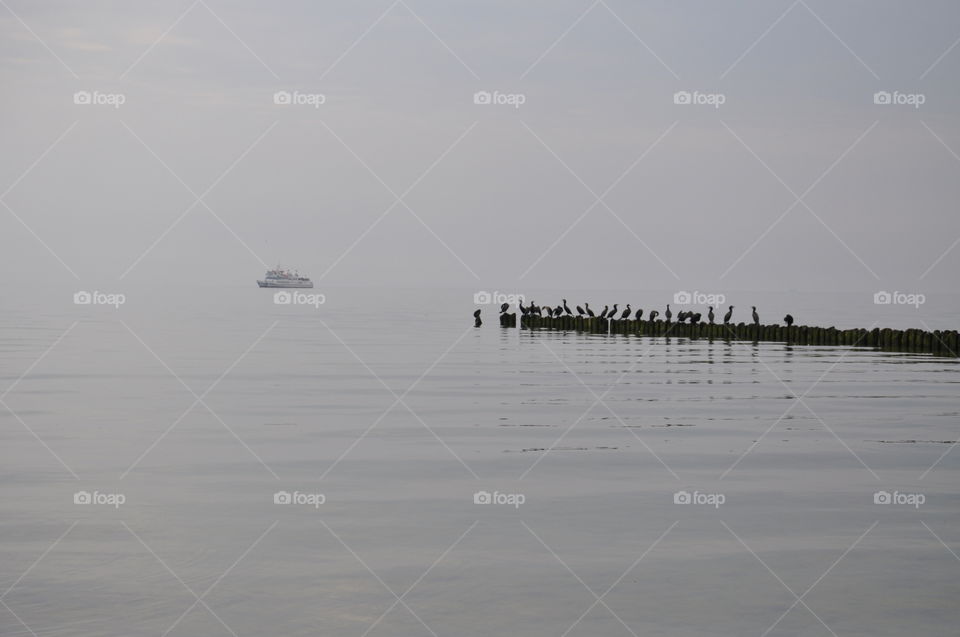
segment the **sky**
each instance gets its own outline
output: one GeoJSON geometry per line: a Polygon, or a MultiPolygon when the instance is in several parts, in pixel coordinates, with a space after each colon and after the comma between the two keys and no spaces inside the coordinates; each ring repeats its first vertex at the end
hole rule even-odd
{"type": "Polygon", "coordinates": [[[277,262],[298,268],[322,286],[653,289],[955,292],[960,252],[960,90],[960,6],[953,2],[771,0],[730,3],[605,0],[456,1],[400,0],[265,3],[248,1],[85,2],[0,1],[0,203],[0,263],[8,286],[23,275],[36,282],[118,290],[143,284],[175,285],[193,277],[221,284],[250,283],[277,262]]]}

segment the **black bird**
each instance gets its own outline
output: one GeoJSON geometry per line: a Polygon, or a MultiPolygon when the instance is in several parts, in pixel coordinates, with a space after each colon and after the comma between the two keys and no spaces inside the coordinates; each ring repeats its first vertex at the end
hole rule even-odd
{"type": "Polygon", "coordinates": [[[595,315],[594,311],[589,308],[589,304],[585,302],[584,307],[585,305],[587,315],[590,317],[595,317],[595,315]]]}
{"type": "Polygon", "coordinates": [[[678,322],[682,323],[683,322],[684,322],[689,313],[684,311],[680,311],[677,315],[678,322]]]}
{"type": "Polygon", "coordinates": [[[759,316],[756,310],[756,306],[752,306],[752,314],[753,322],[755,325],[759,325],[760,321],[759,316]]]}
{"type": "Polygon", "coordinates": [[[638,308],[635,313],[635,320],[641,320],[642,315],[643,311],[641,308],[638,308]]]}
{"type": "Polygon", "coordinates": [[[666,321],[669,322],[672,318],[673,315],[671,311],[670,306],[671,305],[667,304],[665,313],[664,314],[666,321]]]}
{"type": "Polygon", "coordinates": [[[524,307],[522,301],[519,301],[518,304],[520,310],[522,314],[522,315],[526,316],[527,315],[529,311],[529,307],[524,307]]]}
{"type": "Polygon", "coordinates": [[[649,315],[649,321],[654,321],[659,314],[660,313],[656,310],[652,310],[649,315]]]}
{"type": "Polygon", "coordinates": [[[724,317],[724,323],[725,325],[729,324],[732,318],[734,306],[730,305],[728,310],[724,317]]]}
{"type": "Polygon", "coordinates": [[[572,315],[572,311],[570,309],[567,304],[567,300],[566,299],[562,299],[563,303],[563,309],[567,315],[572,315]]]}
{"type": "Polygon", "coordinates": [[[615,303],[612,308],[608,314],[608,318],[612,318],[611,319],[615,318],[615,316],[618,310],[618,304],[615,303]]]}
{"type": "Polygon", "coordinates": [[[482,325],[482,321],[480,317],[481,311],[481,309],[477,309],[474,313],[473,315],[475,319],[475,327],[479,327],[482,325]]]}
{"type": "Polygon", "coordinates": [[[790,327],[794,323],[794,319],[791,314],[787,314],[783,319],[787,326],[790,327]]]}
{"type": "Polygon", "coordinates": [[[500,312],[501,314],[506,313],[506,312],[509,308],[509,303],[504,303],[501,305],[500,312]]]}
{"type": "Polygon", "coordinates": [[[626,307],[623,311],[620,317],[621,320],[628,319],[631,313],[630,304],[628,303],[626,307]]]}
{"type": "Polygon", "coordinates": [[[577,311],[580,316],[583,316],[585,313],[584,309],[580,306],[579,305],[575,307],[577,311]]]}
{"type": "Polygon", "coordinates": [[[609,310],[607,304],[606,306],[605,304],[604,309],[600,315],[599,318],[605,318],[607,315],[609,310]]]}
{"type": "Polygon", "coordinates": [[[714,324],[715,320],[715,318],[713,306],[709,306],[708,315],[709,324],[714,324]]]}
{"type": "Polygon", "coordinates": [[[554,313],[554,317],[558,317],[562,316],[564,308],[559,305],[555,308],[554,313]]]}
{"type": "Polygon", "coordinates": [[[690,313],[689,317],[690,319],[690,324],[698,324],[700,323],[702,314],[700,313],[690,313]]]}
{"type": "Polygon", "coordinates": [[[531,301],[530,308],[530,312],[536,314],[540,317],[542,315],[541,308],[535,305],[535,302],[531,301]]]}

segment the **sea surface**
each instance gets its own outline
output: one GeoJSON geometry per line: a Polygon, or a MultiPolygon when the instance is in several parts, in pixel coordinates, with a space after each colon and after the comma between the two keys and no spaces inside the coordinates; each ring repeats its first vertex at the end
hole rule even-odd
{"type": "MultiPolygon", "coordinates": [[[[960,624],[960,363],[957,359],[863,349],[501,330],[494,305],[482,307],[483,327],[473,328],[473,290],[315,289],[301,292],[325,297],[282,305],[251,285],[204,288],[122,286],[97,292],[126,294],[121,306],[73,304],[73,288],[4,294],[0,320],[0,635],[22,637],[278,635],[759,636],[958,635],[960,624]]],[[[767,323],[790,311],[802,325],[956,328],[958,297],[931,295],[923,307],[875,306],[869,298],[744,291],[728,299],[743,321],[755,303],[767,323]]],[[[660,309],[672,298],[667,292],[575,292],[567,301],[660,309]]],[[[559,291],[534,291],[533,301],[560,303],[559,291]]]]}

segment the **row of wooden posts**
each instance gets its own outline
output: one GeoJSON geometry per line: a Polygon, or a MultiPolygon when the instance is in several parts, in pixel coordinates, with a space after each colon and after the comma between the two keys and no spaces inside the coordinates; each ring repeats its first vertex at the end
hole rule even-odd
{"type": "MultiPolygon", "coordinates": [[[[804,345],[855,346],[894,351],[920,352],[946,356],[957,356],[960,349],[957,331],[927,331],[916,329],[899,330],[886,328],[840,330],[833,327],[739,324],[693,324],[663,321],[605,319],[597,317],[568,316],[546,317],[526,315],[520,317],[522,329],[540,329],[569,330],[593,333],[736,340],[741,341],[770,341],[804,345]]],[[[517,313],[505,313],[500,316],[500,326],[506,328],[517,328],[517,313]]]]}

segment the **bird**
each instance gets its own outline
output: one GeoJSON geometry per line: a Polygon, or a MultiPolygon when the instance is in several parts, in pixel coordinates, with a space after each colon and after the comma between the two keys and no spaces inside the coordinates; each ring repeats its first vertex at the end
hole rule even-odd
{"type": "Polygon", "coordinates": [[[583,316],[585,313],[584,309],[581,306],[577,305],[576,308],[577,311],[580,316],[583,316]]]}
{"type": "Polygon", "coordinates": [[[692,311],[689,315],[690,320],[690,324],[699,324],[701,319],[702,314],[700,313],[692,313],[692,311]]]}
{"type": "Polygon", "coordinates": [[[654,321],[659,314],[660,313],[656,310],[652,310],[649,315],[649,321],[654,321]]]}
{"type": "Polygon", "coordinates": [[[679,311],[677,315],[677,319],[680,323],[684,322],[686,318],[690,313],[689,313],[685,311],[679,311]]]}
{"type": "Polygon", "coordinates": [[[634,316],[635,316],[635,320],[641,320],[642,315],[643,311],[641,308],[638,308],[635,313],[634,316]]]}
{"type": "Polygon", "coordinates": [[[787,314],[783,319],[786,324],[789,327],[793,325],[794,319],[791,314],[787,314]]]}
{"type": "Polygon", "coordinates": [[[530,312],[536,314],[539,316],[543,315],[542,314],[541,309],[540,307],[535,305],[535,302],[531,301],[530,308],[530,312]]]}
{"type": "Polygon", "coordinates": [[[612,308],[610,312],[608,314],[608,318],[612,318],[611,319],[615,318],[615,316],[618,310],[618,304],[615,303],[612,308]]]}
{"type": "Polygon", "coordinates": [[[586,303],[584,304],[586,311],[587,315],[590,317],[594,317],[596,316],[593,310],[590,309],[589,304],[590,303],[586,303]]]}
{"type": "Polygon", "coordinates": [[[669,304],[667,304],[665,313],[664,314],[666,321],[669,322],[672,318],[673,315],[669,304]]]}
{"type": "Polygon", "coordinates": [[[562,299],[563,303],[563,309],[567,315],[572,315],[572,310],[568,307],[566,299],[562,299]]]}
{"type": "Polygon", "coordinates": [[[503,303],[500,309],[500,313],[503,314],[509,309],[509,303],[503,303]]]}
{"type": "Polygon", "coordinates": [[[526,316],[527,315],[529,311],[529,307],[524,307],[524,306],[521,300],[518,304],[520,310],[522,314],[522,315],[526,316]]]}
{"type": "Polygon", "coordinates": [[[609,309],[607,305],[605,305],[603,310],[599,317],[600,318],[606,318],[607,315],[609,311],[609,309]]]}
{"type": "Polygon", "coordinates": [[[710,325],[714,324],[715,320],[714,310],[713,306],[709,306],[708,314],[708,318],[710,325]]]}
{"type": "Polygon", "coordinates": [[[630,304],[628,303],[622,313],[620,317],[621,320],[628,319],[631,313],[630,304]]]}
{"type": "Polygon", "coordinates": [[[728,310],[724,317],[724,325],[729,324],[732,318],[734,306],[730,305],[728,310]]]}
{"type": "Polygon", "coordinates": [[[559,305],[554,309],[554,316],[556,317],[560,317],[563,313],[564,308],[559,305]]]}
{"type": "Polygon", "coordinates": [[[477,309],[474,313],[473,315],[475,319],[475,327],[479,327],[482,325],[482,321],[480,317],[481,311],[481,309],[477,309]]]}
{"type": "Polygon", "coordinates": [[[755,325],[759,325],[760,321],[759,316],[756,310],[756,306],[752,306],[752,316],[753,322],[755,325]]]}

